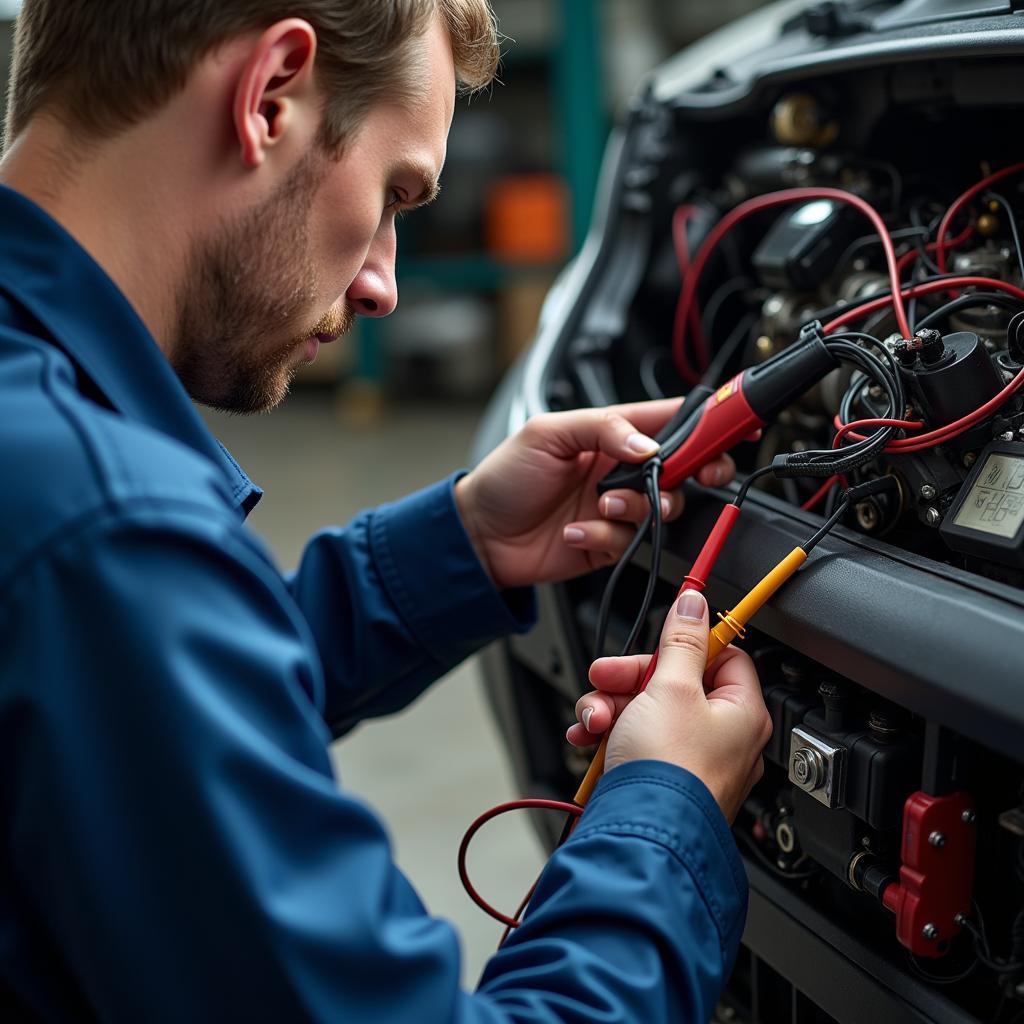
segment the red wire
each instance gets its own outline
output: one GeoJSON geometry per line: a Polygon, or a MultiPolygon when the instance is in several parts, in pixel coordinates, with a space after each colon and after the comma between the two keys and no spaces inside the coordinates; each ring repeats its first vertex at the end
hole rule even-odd
{"type": "Polygon", "coordinates": [[[801,505],[801,509],[809,511],[813,509],[828,493],[837,483],[841,484],[845,487],[845,482],[843,476],[839,474],[834,474],[828,478],[814,494],[801,505]]]}
{"type": "Polygon", "coordinates": [[[953,244],[945,240],[954,219],[960,212],[974,197],[994,183],[1012,174],[1024,170],[1024,161],[1004,168],[989,175],[965,191],[954,201],[946,212],[939,226],[937,234],[936,263],[940,270],[944,272],[946,268],[946,249],[953,244]]]}
{"type": "Polygon", "coordinates": [[[814,199],[827,199],[852,205],[866,215],[878,233],[885,253],[889,274],[892,296],[885,301],[892,301],[900,330],[909,338],[910,330],[902,298],[894,245],[882,218],[872,206],[858,196],[844,190],[824,188],[794,188],[755,197],[736,206],[717,223],[702,244],[684,279],[675,321],[672,342],[674,359],[681,374],[690,370],[686,357],[686,324],[689,317],[689,311],[695,300],[697,283],[710,256],[722,239],[736,224],[755,213],[786,204],[814,199]]]}
{"type": "MultiPolygon", "coordinates": [[[[686,230],[689,222],[698,211],[696,205],[686,204],[675,209],[672,220],[672,239],[681,281],[684,281],[690,268],[689,248],[686,230]]],[[[706,357],[706,349],[700,325],[700,317],[696,301],[691,304],[689,310],[682,308],[682,288],[676,309],[673,333],[674,338],[681,332],[685,337],[686,329],[683,325],[685,320],[689,319],[689,328],[700,358],[706,357]]],[[[684,347],[680,358],[677,362],[680,375],[691,384],[698,384],[700,379],[699,373],[691,367],[684,347]]]]}
{"type": "Polygon", "coordinates": [[[837,416],[836,421],[837,431],[832,443],[832,449],[838,448],[842,439],[849,434],[856,441],[861,441],[865,439],[864,435],[852,433],[853,431],[867,427],[893,427],[911,430],[921,429],[925,425],[923,421],[888,418],[870,418],[854,421],[844,425],[839,422],[837,416]]]}
{"type": "Polygon", "coordinates": [[[462,839],[458,853],[458,869],[460,878],[467,893],[474,902],[487,914],[510,928],[518,927],[519,922],[518,918],[533,892],[532,888],[514,917],[509,917],[491,906],[478,892],[469,879],[466,863],[466,856],[469,844],[479,829],[493,818],[513,810],[524,809],[542,809],[557,810],[577,816],[582,813],[582,808],[574,803],[537,798],[526,798],[500,804],[481,814],[467,829],[462,839]]]}
{"type": "MultiPolygon", "coordinates": [[[[1024,290],[1006,282],[991,278],[976,276],[951,277],[940,281],[932,281],[910,286],[901,286],[900,293],[903,299],[917,298],[953,287],[962,287],[977,286],[1003,291],[1024,302],[1024,290]]],[[[824,326],[823,330],[826,334],[831,333],[852,320],[857,320],[886,306],[891,302],[891,296],[883,296],[849,308],[824,326]]]]}

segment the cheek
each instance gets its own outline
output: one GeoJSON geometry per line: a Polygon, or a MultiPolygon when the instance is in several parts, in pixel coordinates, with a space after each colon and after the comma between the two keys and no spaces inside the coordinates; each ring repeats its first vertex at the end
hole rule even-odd
{"type": "Polygon", "coordinates": [[[324,190],[314,216],[311,237],[313,251],[311,255],[316,264],[323,290],[333,298],[344,293],[362,266],[381,222],[381,214],[378,198],[352,194],[351,190],[334,189],[324,190]]]}

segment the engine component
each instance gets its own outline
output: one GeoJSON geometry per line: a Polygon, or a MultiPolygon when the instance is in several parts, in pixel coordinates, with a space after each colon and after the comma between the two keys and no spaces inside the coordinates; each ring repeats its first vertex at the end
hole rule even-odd
{"type": "Polygon", "coordinates": [[[847,207],[825,198],[807,203],[783,214],[765,236],[753,254],[753,264],[762,283],[769,287],[808,290],[816,288],[832,274],[841,256],[860,228],[858,214],[847,207]]]}
{"type": "Polygon", "coordinates": [[[950,939],[960,932],[960,921],[970,915],[976,840],[975,813],[972,799],[965,791],[941,797],[919,792],[912,793],[905,803],[899,882],[886,887],[882,896],[883,904],[896,915],[896,930],[899,941],[918,956],[934,958],[948,953],[950,939]]]}
{"type": "Polygon", "coordinates": [[[789,764],[789,778],[794,784],[830,809],[842,807],[844,798],[845,785],[846,749],[834,745],[799,726],[792,731],[789,764]]]}
{"type": "Polygon", "coordinates": [[[963,332],[940,336],[937,331],[925,330],[918,333],[919,346],[899,350],[906,385],[913,402],[918,406],[928,422],[935,426],[945,425],[959,419],[984,403],[1000,390],[1001,380],[977,333],[963,332]]]}
{"type": "Polygon", "coordinates": [[[807,93],[793,93],[783,96],[776,104],[771,113],[771,129],[777,141],[785,145],[820,148],[830,145],[838,137],[839,124],[816,97],[807,93]]]}
{"type": "Polygon", "coordinates": [[[985,448],[957,496],[940,529],[940,535],[951,549],[989,560],[1017,566],[1024,566],[1024,443],[995,441],[985,448]]]}

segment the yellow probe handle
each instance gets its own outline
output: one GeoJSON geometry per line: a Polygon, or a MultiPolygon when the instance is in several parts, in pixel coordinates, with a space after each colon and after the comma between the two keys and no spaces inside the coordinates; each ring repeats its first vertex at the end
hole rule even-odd
{"type": "MultiPolygon", "coordinates": [[[[738,636],[742,636],[744,627],[753,616],[802,565],[807,559],[807,553],[800,547],[796,547],[779,563],[730,611],[720,614],[720,621],[710,631],[706,666],[710,665],[727,646],[738,636]]],[[[599,745],[586,774],[573,799],[581,807],[585,806],[604,769],[607,744],[610,733],[606,733],[599,745]]]]}

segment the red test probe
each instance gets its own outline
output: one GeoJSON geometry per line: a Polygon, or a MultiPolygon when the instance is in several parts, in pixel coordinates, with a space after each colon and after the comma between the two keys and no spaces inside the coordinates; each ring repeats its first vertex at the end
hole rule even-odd
{"type": "MultiPolygon", "coordinates": [[[[726,384],[716,390],[701,386],[692,390],[679,410],[655,438],[660,444],[658,455],[662,463],[660,486],[668,491],[695,474],[699,469],[771,421],[784,409],[839,365],[838,358],[827,348],[818,324],[802,330],[798,341],[758,366],[745,369],[726,384]]],[[[642,491],[645,465],[621,463],[598,484],[599,491],[624,488],[642,491]]]]}

